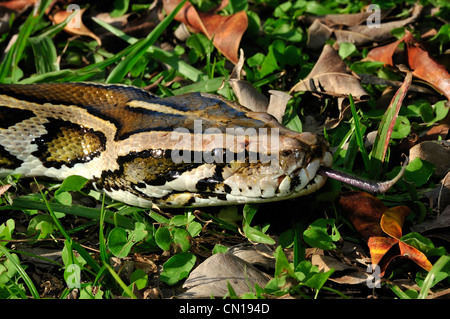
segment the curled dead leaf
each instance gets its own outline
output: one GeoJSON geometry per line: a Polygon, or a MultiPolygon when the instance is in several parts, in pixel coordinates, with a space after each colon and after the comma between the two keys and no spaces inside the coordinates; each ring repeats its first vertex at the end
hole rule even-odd
{"type": "Polygon", "coordinates": [[[329,45],[325,45],[323,50],[319,58],[314,67],[305,79],[299,82],[292,88],[290,92],[308,91],[313,92],[326,94],[338,97],[347,97],[351,94],[356,102],[368,98],[368,94],[362,87],[360,83],[360,79],[350,71],[350,70],[342,60],[337,52],[329,45]]]}
{"type": "Polygon", "coordinates": [[[447,99],[450,100],[450,75],[444,66],[436,62],[420,44],[407,29],[403,38],[385,46],[375,48],[370,51],[365,59],[382,62],[388,65],[393,65],[393,57],[400,43],[405,43],[408,63],[414,77],[418,78],[428,83],[437,90],[444,94],[447,99]]]}
{"type": "MultiPolygon", "coordinates": [[[[101,45],[101,39],[97,36],[84,25],[82,21],[82,16],[86,9],[87,8],[82,8],[84,9],[77,10],[75,15],[72,20],[67,23],[63,30],[71,35],[86,36],[90,37],[96,41],[100,47],[101,45]]],[[[56,24],[63,23],[68,18],[72,15],[73,11],[59,11],[49,18],[56,24]]]]}
{"type": "MultiPolygon", "coordinates": [[[[380,42],[385,41],[393,37],[390,30],[405,26],[417,20],[419,17],[423,8],[422,5],[416,4],[411,10],[411,16],[404,19],[381,23],[375,27],[369,26],[367,21],[373,13],[372,11],[352,14],[329,15],[318,17],[301,17],[300,20],[309,25],[308,32],[308,48],[315,49],[322,47],[329,38],[334,35],[338,43],[348,42],[360,46],[371,44],[374,42],[380,42]]],[[[382,10],[380,13],[380,20],[383,20],[388,15],[390,11],[382,10]]]]}
{"type": "Polygon", "coordinates": [[[388,235],[396,239],[400,239],[402,235],[403,224],[406,218],[412,211],[406,206],[395,206],[384,211],[384,212],[381,218],[380,223],[382,230],[388,235]]]}
{"type": "Polygon", "coordinates": [[[365,192],[353,191],[340,193],[339,203],[346,213],[346,214],[358,232],[363,238],[368,239],[371,237],[384,235],[383,231],[380,225],[380,221],[383,214],[388,208],[379,200],[375,197],[365,192]]]}

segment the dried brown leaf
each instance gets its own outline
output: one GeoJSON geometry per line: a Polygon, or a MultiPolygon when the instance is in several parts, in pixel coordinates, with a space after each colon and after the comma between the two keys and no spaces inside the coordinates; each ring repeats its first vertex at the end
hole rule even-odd
{"type": "MultiPolygon", "coordinates": [[[[86,9],[85,8],[78,10],[78,11],[73,19],[64,27],[64,31],[71,35],[86,36],[93,38],[101,47],[101,42],[100,38],[91,31],[83,24],[82,20],[82,16],[86,9]]],[[[64,22],[73,12],[69,11],[59,11],[49,18],[56,24],[64,22]]]]}
{"type": "Polygon", "coordinates": [[[356,101],[367,99],[368,95],[367,92],[363,89],[360,83],[360,79],[354,75],[342,60],[337,52],[329,45],[325,45],[323,50],[319,58],[314,67],[305,79],[296,84],[291,90],[290,92],[308,91],[313,92],[326,94],[338,97],[347,97],[351,94],[356,101]]]}

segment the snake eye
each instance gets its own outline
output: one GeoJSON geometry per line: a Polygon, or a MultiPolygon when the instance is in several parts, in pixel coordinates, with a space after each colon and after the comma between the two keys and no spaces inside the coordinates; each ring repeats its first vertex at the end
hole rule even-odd
{"type": "Polygon", "coordinates": [[[281,150],[281,154],[283,157],[287,157],[292,154],[292,150],[283,150],[282,152],[281,150]]]}

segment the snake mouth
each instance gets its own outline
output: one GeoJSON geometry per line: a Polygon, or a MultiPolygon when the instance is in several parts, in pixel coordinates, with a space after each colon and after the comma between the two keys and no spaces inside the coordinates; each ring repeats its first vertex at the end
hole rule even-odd
{"type": "Polygon", "coordinates": [[[287,175],[280,175],[278,178],[278,185],[277,194],[278,196],[295,197],[308,194],[315,191],[324,185],[326,178],[325,176],[318,174],[321,167],[331,167],[332,163],[332,156],[330,152],[326,152],[322,158],[313,160],[305,167],[304,166],[294,169],[292,173],[287,175]]]}

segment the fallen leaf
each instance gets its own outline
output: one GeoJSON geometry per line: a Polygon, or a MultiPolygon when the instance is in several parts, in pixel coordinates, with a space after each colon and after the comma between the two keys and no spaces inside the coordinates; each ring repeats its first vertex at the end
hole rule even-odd
{"type": "Polygon", "coordinates": [[[437,90],[444,94],[449,101],[450,99],[450,75],[444,66],[438,63],[430,57],[429,53],[417,42],[408,30],[403,38],[407,46],[408,63],[413,72],[414,76],[432,85],[437,90]]]}
{"type": "Polygon", "coordinates": [[[444,66],[436,62],[414,37],[407,29],[403,38],[385,46],[375,48],[370,51],[365,59],[369,60],[382,62],[393,67],[393,57],[400,43],[404,42],[406,45],[406,51],[408,63],[414,77],[418,78],[428,83],[437,90],[443,94],[450,101],[450,75],[444,66]]]}
{"type": "Polygon", "coordinates": [[[240,56],[238,62],[233,69],[230,76],[228,80],[227,80],[236,96],[239,103],[240,104],[255,112],[266,112],[268,107],[269,101],[266,96],[261,93],[250,83],[242,79],[243,67],[245,61],[244,54],[243,50],[241,48],[240,52],[240,56]]]}
{"type": "Polygon", "coordinates": [[[264,287],[271,278],[260,270],[240,258],[228,253],[216,253],[204,261],[193,270],[186,281],[184,282],[183,287],[186,291],[176,297],[179,298],[199,298],[224,297],[228,292],[228,284],[232,286],[237,295],[241,295],[250,291],[257,283],[260,287],[264,287]]]}
{"type": "MultiPolygon", "coordinates": [[[[87,8],[82,8],[84,9],[77,10],[76,14],[68,24],[64,27],[64,31],[71,35],[86,36],[90,37],[96,41],[100,47],[101,45],[101,39],[92,32],[83,24],[82,20],[82,16],[86,9],[87,8]]],[[[74,11],[67,11],[63,10],[65,11],[60,11],[56,12],[53,16],[50,16],[50,19],[56,24],[63,23],[74,11]]]]}
{"type": "Polygon", "coordinates": [[[422,252],[406,243],[401,240],[404,221],[411,212],[407,206],[397,206],[390,208],[386,207],[380,200],[364,192],[348,192],[342,194],[339,200],[340,205],[344,208],[350,220],[357,230],[367,241],[373,266],[380,266],[380,276],[383,276],[388,266],[393,259],[399,257],[405,257],[413,261],[421,267],[428,271],[433,267],[426,257],[422,252]]]}
{"type": "Polygon", "coordinates": [[[385,210],[382,216],[380,221],[380,225],[383,231],[388,235],[394,238],[399,240],[402,235],[402,230],[404,221],[411,211],[407,206],[395,206],[395,207],[385,210]]]}
{"type": "Polygon", "coordinates": [[[336,38],[339,43],[344,42],[348,42],[353,43],[357,46],[368,44],[372,42],[380,42],[388,40],[393,37],[391,30],[402,27],[411,23],[417,20],[424,6],[416,4],[412,9],[411,16],[406,19],[383,23],[380,24],[379,27],[373,28],[369,28],[367,25],[363,24],[349,27],[348,30],[339,30],[335,31],[336,38]]]}
{"type": "Polygon", "coordinates": [[[409,154],[410,161],[411,161],[418,157],[422,160],[425,160],[433,164],[436,168],[435,175],[441,177],[445,176],[449,169],[450,165],[450,141],[424,141],[420,143],[415,145],[410,149],[409,154]]]}
{"type": "MultiPolygon", "coordinates": [[[[215,13],[225,5],[226,0],[224,0],[221,5],[212,12],[198,12],[193,5],[187,2],[175,17],[176,20],[187,25],[190,30],[195,33],[201,32],[206,35],[208,39],[213,40],[213,45],[228,59],[235,64],[238,62],[238,52],[241,39],[248,25],[248,19],[245,11],[241,11],[229,16],[223,16],[215,13]]],[[[166,12],[169,13],[182,1],[178,0],[164,0],[163,5],[166,12]]]]}
{"type": "Polygon", "coordinates": [[[320,56],[314,67],[305,79],[296,84],[290,91],[291,92],[307,91],[326,94],[338,97],[347,97],[351,94],[356,102],[368,98],[368,94],[362,87],[360,83],[360,79],[350,71],[350,70],[342,60],[336,50],[335,50],[329,45],[325,45],[323,50],[320,56]]]}
{"type": "MultiPolygon", "coordinates": [[[[371,259],[372,261],[372,265],[379,265],[384,256],[386,255],[391,248],[399,242],[397,239],[388,237],[381,236],[379,237],[373,237],[369,238],[368,242],[368,246],[370,250],[371,259]]],[[[384,269],[383,268],[382,273],[384,273],[384,269]]]]}
{"type": "Polygon", "coordinates": [[[5,184],[7,185],[1,185],[0,188],[0,196],[4,194],[11,186],[10,184],[5,184]]]}
{"type": "MultiPolygon", "coordinates": [[[[300,17],[300,20],[309,25],[308,32],[308,48],[315,49],[320,49],[333,34],[336,39],[337,43],[341,43],[346,42],[355,44],[355,46],[361,46],[388,40],[392,38],[391,30],[405,26],[417,20],[424,6],[416,4],[411,10],[411,16],[405,19],[381,23],[376,28],[368,26],[367,21],[374,12],[364,12],[353,14],[330,15],[318,17],[300,17]]],[[[390,11],[382,10],[380,13],[380,22],[386,18],[390,11]]]]}
{"type": "Polygon", "coordinates": [[[413,261],[418,265],[424,269],[428,271],[430,271],[433,265],[430,262],[425,255],[425,254],[420,251],[416,248],[409,245],[399,240],[400,255],[409,259],[413,261]]]}

